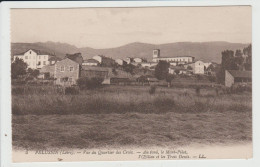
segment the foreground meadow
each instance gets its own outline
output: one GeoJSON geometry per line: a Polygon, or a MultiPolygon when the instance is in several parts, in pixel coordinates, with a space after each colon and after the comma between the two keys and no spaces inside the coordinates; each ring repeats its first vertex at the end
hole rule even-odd
{"type": "Polygon", "coordinates": [[[12,116],[13,144],[14,148],[23,149],[50,148],[80,148],[129,147],[176,146],[187,146],[193,144],[224,144],[252,142],[252,100],[251,93],[247,92],[236,94],[225,94],[222,92],[216,92],[215,89],[201,89],[199,92],[191,88],[174,88],[158,87],[153,95],[149,94],[149,87],[143,86],[109,86],[94,90],[86,90],[82,91],[77,95],[66,95],[55,93],[47,87],[41,87],[42,91],[25,91],[21,94],[12,95],[12,116]]]}

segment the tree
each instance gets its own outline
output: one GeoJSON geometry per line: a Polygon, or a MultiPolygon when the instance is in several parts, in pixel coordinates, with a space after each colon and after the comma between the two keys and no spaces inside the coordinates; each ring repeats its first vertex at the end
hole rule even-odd
{"type": "Polygon", "coordinates": [[[234,52],[235,51],[230,50],[226,50],[221,53],[222,55],[221,69],[217,72],[217,78],[218,82],[223,83],[225,79],[225,70],[238,70],[238,67],[235,61],[234,52]]]}
{"type": "Polygon", "coordinates": [[[242,57],[243,54],[241,50],[239,49],[240,50],[236,50],[235,55],[235,57],[242,57]]]}
{"type": "Polygon", "coordinates": [[[31,75],[29,76],[36,77],[40,74],[39,70],[35,69],[32,69],[30,68],[26,71],[31,75]]]}
{"type": "Polygon", "coordinates": [[[168,62],[164,61],[158,61],[160,62],[156,65],[155,70],[155,77],[160,80],[166,79],[166,75],[168,74],[170,64],[168,62]]]}
{"type": "Polygon", "coordinates": [[[123,67],[124,71],[128,72],[132,74],[133,74],[133,72],[135,68],[135,66],[131,64],[124,64],[123,67]]]}
{"type": "Polygon", "coordinates": [[[249,46],[243,49],[243,54],[246,55],[247,55],[246,61],[244,65],[245,69],[251,71],[252,69],[252,45],[250,44],[249,46]]]}
{"type": "Polygon", "coordinates": [[[187,70],[192,70],[193,69],[190,65],[189,67],[188,65],[187,70]]]}
{"type": "Polygon", "coordinates": [[[168,83],[168,87],[171,87],[171,83],[174,78],[174,75],[173,74],[169,74],[169,72],[166,76],[166,82],[168,83]]]}
{"type": "Polygon", "coordinates": [[[234,60],[234,51],[230,50],[226,50],[222,52],[222,68],[225,70],[237,70],[238,68],[234,60]]]}
{"type": "Polygon", "coordinates": [[[17,79],[18,77],[26,74],[27,65],[22,59],[16,58],[15,60],[11,65],[11,78],[13,79],[17,79]]]}

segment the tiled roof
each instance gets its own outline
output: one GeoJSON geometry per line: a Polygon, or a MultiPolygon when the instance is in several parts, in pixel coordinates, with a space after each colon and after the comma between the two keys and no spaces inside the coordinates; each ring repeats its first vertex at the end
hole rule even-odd
{"type": "Polygon", "coordinates": [[[87,59],[89,60],[84,60],[84,63],[99,63],[97,60],[93,59],[87,59]]]}
{"type": "Polygon", "coordinates": [[[60,61],[61,59],[61,58],[54,56],[50,56],[48,60],[51,61],[60,61]]]}
{"type": "Polygon", "coordinates": [[[15,55],[23,55],[30,50],[35,51],[33,52],[37,53],[37,55],[49,55],[54,56],[54,55],[44,51],[33,49],[29,49],[24,52],[23,52],[15,55]]]}
{"type": "Polygon", "coordinates": [[[93,71],[111,71],[111,69],[109,68],[103,67],[89,66],[82,66],[83,71],[84,70],[93,71]]]}
{"type": "Polygon", "coordinates": [[[244,71],[232,70],[228,70],[228,71],[233,77],[244,78],[252,78],[252,72],[250,71],[244,71]]]}

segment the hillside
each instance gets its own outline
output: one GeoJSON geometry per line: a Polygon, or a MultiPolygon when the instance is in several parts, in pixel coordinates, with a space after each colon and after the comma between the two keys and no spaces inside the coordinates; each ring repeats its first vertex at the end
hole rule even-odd
{"type": "Polygon", "coordinates": [[[135,57],[139,57],[144,58],[151,61],[152,55],[152,49],[161,49],[161,57],[170,57],[181,56],[186,55],[193,56],[197,59],[205,61],[205,62],[212,61],[220,63],[221,59],[221,52],[224,50],[229,49],[231,50],[242,49],[249,44],[234,43],[224,42],[182,42],[163,44],[158,45],[152,44],[141,43],[137,42],[114,48],[104,49],[95,49],[87,47],[82,48],[78,48],[75,46],[69,44],[63,43],[47,42],[44,43],[40,42],[36,43],[11,43],[11,50],[12,56],[20,53],[25,51],[29,49],[35,49],[49,53],[54,54],[62,59],[66,53],[72,53],[81,52],[84,58],[85,59],[90,58],[95,55],[100,54],[110,57],[114,59],[118,58],[135,57]]]}

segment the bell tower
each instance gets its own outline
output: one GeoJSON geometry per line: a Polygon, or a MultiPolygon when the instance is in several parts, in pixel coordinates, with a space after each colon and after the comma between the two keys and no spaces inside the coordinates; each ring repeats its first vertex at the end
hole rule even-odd
{"type": "Polygon", "coordinates": [[[159,58],[160,56],[160,50],[158,49],[154,49],[153,52],[153,58],[159,58]]]}

